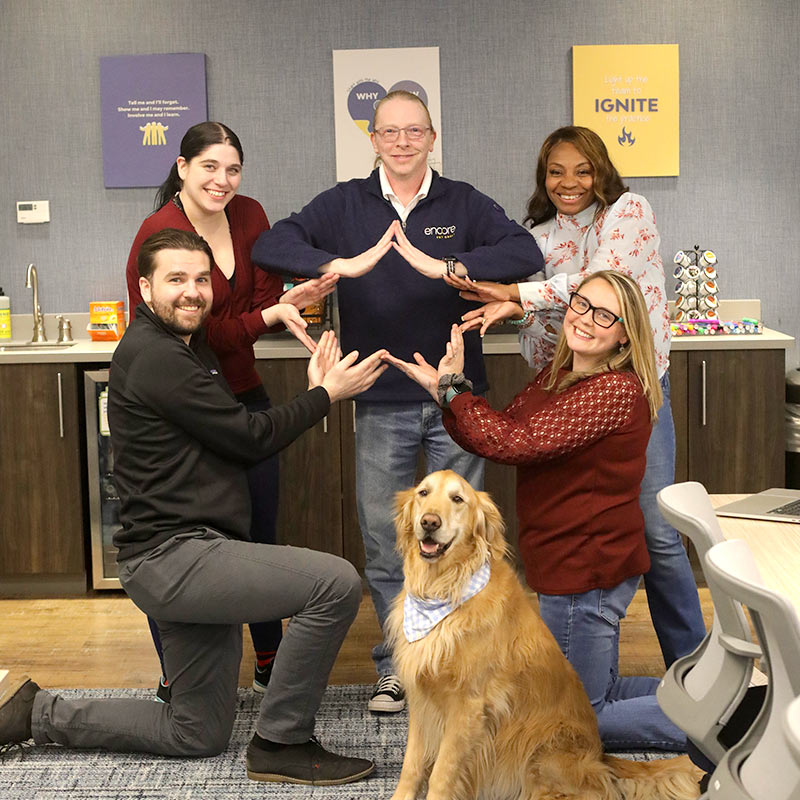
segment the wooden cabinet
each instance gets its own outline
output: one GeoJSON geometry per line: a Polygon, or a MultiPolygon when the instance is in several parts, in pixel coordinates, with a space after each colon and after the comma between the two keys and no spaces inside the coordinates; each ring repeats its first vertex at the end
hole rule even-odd
{"type": "Polygon", "coordinates": [[[676,428],[676,481],[697,480],[711,493],[734,493],[757,492],[770,487],[784,485],[784,351],[780,349],[672,351],[670,373],[671,399],[676,428]]]}
{"type": "MultiPolygon", "coordinates": [[[[278,535],[280,542],[343,555],[341,438],[340,431],[341,404],[335,404],[325,419],[303,434],[280,454],[280,481],[278,535]]],[[[257,361],[256,366],[273,405],[284,403],[307,389],[306,359],[274,359],[257,361]]]]}
{"type": "Polygon", "coordinates": [[[73,593],[86,591],[83,494],[82,489],[83,463],[80,431],[81,407],[79,402],[78,373],[75,364],[2,364],[0,368],[0,595],[15,594],[22,586],[27,592],[36,582],[43,592],[73,593]]]}

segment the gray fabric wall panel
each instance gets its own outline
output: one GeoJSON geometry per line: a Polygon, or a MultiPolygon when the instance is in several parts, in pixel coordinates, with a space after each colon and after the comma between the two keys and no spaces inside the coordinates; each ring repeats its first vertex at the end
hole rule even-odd
{"type": "Polygon", "coordinates": [[[531,187],[536,150],[549,130],[571,121],[571,45],[580,44],[679,43],[681,77],[681,177],[634,179],[629,184],[652,202],[662,234],[662,255],[667,263],[677,248],[697,244],[718,252],[722,297],[761,297],[766,323],[799,337],[797,252],[800,247],[798,171],[800,3],[795,0],[679,0],[669,3],[634,0],[536,0],[423,2],[274,0],[229,0],[224,4],[207,0],[6,0],[0,4],[0,72],[4,85],[0,135],[6,144],[2,184],[7,193],[6,212],[0,216],[0,283],[11,296],[13,312],[28,311],[32,299],[24,286],[24,266],[32,260],[40,267],[43,310],[85,311],[90,299],[117,299],[125,296],[123,271],[130,243],[141,219],[151,210],[154,189],[108,190],[103,187],[99,110],[98,57],[116,54],[193,51],[206,53],[210,117],[225,121],[239,133],[245,149],[244,192],[260,200],[273,220],[299,207],[335,180],[331,50],[336,49],[411,46],[440,46],[445,174],[472,182],[521,220],[531,187]],[[50,199],[52,223],[42,226],[17,225],[12,201],[41,199],[50,199]]]}

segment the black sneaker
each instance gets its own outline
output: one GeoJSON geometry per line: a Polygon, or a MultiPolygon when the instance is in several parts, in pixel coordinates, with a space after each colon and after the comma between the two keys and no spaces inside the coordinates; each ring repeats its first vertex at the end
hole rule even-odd
{"type": "Polygon", "coordinates": [[[0,684],[0,746],[20,743],[32,738],[31,723],[32,712],[34,697],[41,688],[26,675],[14,676],[7,674],[0,684]]]}
{"type": "Polygon", "coordinates": [[[246,758],[247,774],[249,778],[256,781],[277,782],[311,785],[335,785],[349,783],[360,779],[370,774],[374,769],[374,763],[366,759],[348,757],[335,754],[324,749],[316,739],[312,738],[307,743],[284,746],[274,751],[263,750],[251,742],[248,746],[246,758]]]}
{"type": "Polygon", "coordinates": [[[368,704],[368,710],[372,712],[395,713],[403,710],[406,704],[404,689],[398,677],[394,675],[387,675],[380,678],[376,684],[368,704]]]}
{"type": "Polygon", "coordinates": [[[169,684],[162,676],[160,679],[156,694],[156,701],[163,703],[171,703],[171,689],[169,684]]]}
{"type": "Polygon", "coordinates": [[[266,688],[271,676],[273,666],[273,662],[271,662],[262,670],[259,669],[257,661],[254,667],[254,678],[252,683],[252,687],[255,692],[262,694],[266,691],[266,688]]]}

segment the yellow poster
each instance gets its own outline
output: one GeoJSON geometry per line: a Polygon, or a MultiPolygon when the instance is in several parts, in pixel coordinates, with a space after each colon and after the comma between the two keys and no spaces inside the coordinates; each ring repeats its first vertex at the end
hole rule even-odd
{"type": "Polygon", "coordinates": [[[612,160],[622,176],[673,176],[679,174],[679,57],[677,44],[660,45],[619,45],[573,46],[573,124],[590,128],[598,133],[606,144],[612,160]]]}

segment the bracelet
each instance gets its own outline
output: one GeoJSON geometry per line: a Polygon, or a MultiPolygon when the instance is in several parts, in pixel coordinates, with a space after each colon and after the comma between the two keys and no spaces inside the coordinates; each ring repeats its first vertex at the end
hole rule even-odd
{"type": "Polygon", "coordinates": [[[523,317],[517,320],[513,319],[508,320],[509,324],[521,328],[529,327],[533,323],[534,312],[529,309],[524,312],[523,317]]]}

